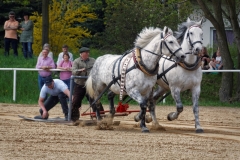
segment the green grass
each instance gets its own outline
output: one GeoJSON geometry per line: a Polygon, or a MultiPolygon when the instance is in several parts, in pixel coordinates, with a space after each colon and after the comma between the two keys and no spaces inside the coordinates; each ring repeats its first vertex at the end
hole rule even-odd
{"type": "MultiPolygon", "coordinates": [[[[0,103],[8,103],[31,104],[37,104],[39,94],[38,83],[37,76],[38,78],[38,71],[17,71],[16,102],[13,101],[13,71],[6,71],[0,70],[0,103]]],[[[199,106],[224,106],[235,107],[240,106],[240,103],[221,103],[219,100],[218,93],[221,82],[221,73],[216,74],[203,74],[203,78],[201,88],[201,93],[199,101],[199,106]]],[[[0,50],[0,68],[35,68],[37,61],[36,55],[33,59],[25,59],[19,50],[19,57],[14,57],[12,52],[9,57],[4,57],[2,48],[0,50]]],[[[191,91],[186,91],[181,93],[181,98],[184,106],[192,105],[191,98],[191,91]]],[[[166,104],[160,103],[158,105],[163,105],[176,106],[170,94],[166,99],[166,104]]],[[[103,54],[99,50],[91,49],[90,56],[96,58],[103,54]]],[[[107,104],[108,101],[105,93],[101,100],[103,104],[107,104]]],[[[119,96],[115,96],[115,104],[117,104],[119,100],[119,96]]],[[[80,54],[74,54],[74,59],[78,58],[80,54]]],[[[131,101],[128,103],[136,105],[138,103],[131,101]]],[[[88,103],[85,98],[83,102],[84,104],[88,103]]],[[[234,73],[235,78],[237,73],[234,73]]],[[[57,57],[55,56],[55,62],[57,57]]]]}

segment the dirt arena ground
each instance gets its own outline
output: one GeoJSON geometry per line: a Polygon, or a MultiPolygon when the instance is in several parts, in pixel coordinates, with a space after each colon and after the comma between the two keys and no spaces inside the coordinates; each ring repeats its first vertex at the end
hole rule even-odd
{"type": "MultiPolygon", "coordinates": [[[[240,108],[210,107],[200,107],[200,120],[204,133],[199,134],[195,133],[194,124],[194,118],[192,112],[192,108],[189,106],[185,107],[183,113],[179,116],[178,120],[172,121],[167,121],[167,114],[175,110],[175,107],[169,107],[161,106],[157,107],[157,116],[159,122],[167,131],[157,130],[151,130],[151,123],[147,125],[151,133],[142,133],[136,122],[133,119],[134,113],[127,116],[114,118],[114,121],[120,121],[120,125],[115,125],[113,130],[96,130],[96,126],[91,125],[79,125],[75,126],[68,124],[62,124],[28,121],[19,118],[18,115],[23,115],[29,117],[33,117],[38,114],[38,105],[2,104],[0,102],[0,160],[16,160],[61,159],[68,160],[91,159],[102,159],[117,160],[119,159],[130,160],[154,159],[152,160],[167,159],[190,160],[194,159],[205,160],[221,159],[230,160],[240,160],[240,108]]],[[[60,105],[58,105],[50,111],[50,117],[63,117],[60,105]]],[[[80,118],[82,121],[90,120],[90,116],[84,116],[80,118]]],[[[136,106],[130,106],[131,110],[136,109],[140,109],[136,106]]],[[[86,110],[89,106],[83,106],[81,112],[86,110]]],[[[105,109],[109,108],[105,105],[105,109]]]]}

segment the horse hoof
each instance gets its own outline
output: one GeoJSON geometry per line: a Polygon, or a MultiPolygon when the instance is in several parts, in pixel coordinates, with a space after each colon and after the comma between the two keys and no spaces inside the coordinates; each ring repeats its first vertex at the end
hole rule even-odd
{"type": "Polygon", "coordinates": [[[203,133],[204,132],[203,129],[198,129],[197,128],[196,133],[203,133]]]}
{"type": "Polygon", "coordinates": [[[152,117],[148,115],[146,115],[145,118],[146,123],[148,123],[152,122],[152,117]]]}
{"type": "Polygon", "coordinates": [[[170,119],[170,115],[169,113],[167,117],[168,121],[172,121],[171,117],[170,119]]]}
{"type": "Polygon", "coordinates": [[[142,127],[142,133],[149,133],[149,129],[144,127],[143,129],[142,127]]]}
{"type": "Polygon", "coordinates": [[[138,115],[135,115],[134,118],[135,122],[139,122],[140,120],[138,115]]]}
{"type": "Polygon", "coordinates": [[[170,122],[171,121],[178,118],[175,114],[177,113],[174,112],[172,112],[168,114],[167,118],[170,122]]]}

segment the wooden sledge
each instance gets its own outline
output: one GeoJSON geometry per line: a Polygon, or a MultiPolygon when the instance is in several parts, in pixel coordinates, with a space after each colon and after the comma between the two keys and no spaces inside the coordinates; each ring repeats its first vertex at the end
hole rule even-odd
{"type": "MultiPolygon", "coordinates": [[[[73,126],[76,126],[80,124],[82,126],[92,126],[97,125],[97,121],[95,120],[77,120],[76,122],[70,121],[65,121],[65,119],[63,118],[58,117],[45,119],[36,119],[28,117],[22,116],[23,115],[19,115],[17,116],[23,119],[28,121],[43,122],[50,123],[65,124],[73,126]]],[[[119,125],[120,123],[120,121],[115,121],[114,120],[113,125],[119,125]]]]}
{"type": "Polygon", "coordinates": [[[40,122],[55,123],[71,123],[69,121],[65,121],[65,119],[63,118],[58,117],[45,119],[36,119],[28,117],[22,116],[23,115],[18,115],[19,117],[25,120],[32,121],[40,122]]]}

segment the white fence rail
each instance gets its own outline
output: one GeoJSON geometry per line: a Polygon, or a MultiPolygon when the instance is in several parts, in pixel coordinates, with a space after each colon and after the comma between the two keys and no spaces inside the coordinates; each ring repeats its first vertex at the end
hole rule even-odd
{"type": "MultiPolygon", "coordinates": [[[[43,69],[29,68],[0,68],[0,70],[9,71],[7,70],[12,70],[13,72],[13,101],[16,101],[16,83],[17,79],[16,74],[17,76],[16,72],[19,71],[38,71],[43,69]]],[[[202,70],[202,72],[239,72],[240,74],[240,70],[202,70]]],[[[52,71],[62,71],[64,70],[58,69],[49,69],[52,71]]]]}

